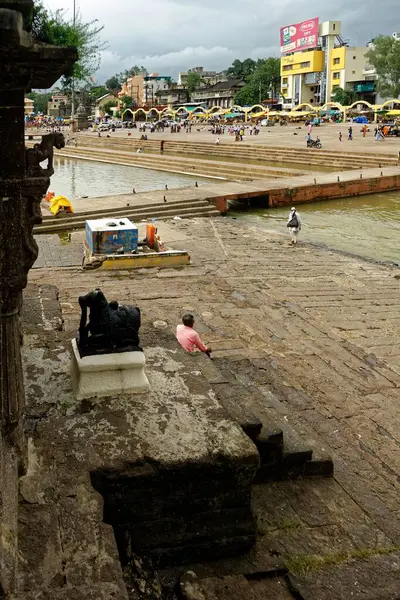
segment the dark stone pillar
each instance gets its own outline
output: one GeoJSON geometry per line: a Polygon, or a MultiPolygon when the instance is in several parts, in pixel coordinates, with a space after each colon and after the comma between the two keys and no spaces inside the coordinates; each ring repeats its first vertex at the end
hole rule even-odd
{"type": "Polygon", "coordinates": [[[20,350],[21,338],[19,315],[22,303],[22,292],[26,285],[28,273],[37,257],[38,249],[33,237],[33,226],[41,221],[40,202],[50,183],[51,168],[44,172],[38,164],[51,145],[57,145],[54,140],[48,140],[39,156],[35,150],[31,156],[31,166],[27,177],[24,131],[24,94],[32,88],[48,88],[78,59],[75,48],[57,48],[36,42],[23,28],[23,16],[28,22],[33,6],[33,0],[0,0],[0,598],[16,590],[18,559],[18,478],[25,470],[28,459],[23,428],[24,404],[25,398],[21,354],[20,350]]]}

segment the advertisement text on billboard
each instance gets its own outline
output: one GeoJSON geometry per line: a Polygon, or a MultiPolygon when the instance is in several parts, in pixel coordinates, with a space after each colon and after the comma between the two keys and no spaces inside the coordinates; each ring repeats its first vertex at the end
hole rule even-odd
{"type": "Polygon", "coordinates": [[[280,37],[281,53],[283,54],[302,50],[312,48],[318,45],[318,38],[319,18],[313,19],[281,28],[280,33],[280,37]]]}

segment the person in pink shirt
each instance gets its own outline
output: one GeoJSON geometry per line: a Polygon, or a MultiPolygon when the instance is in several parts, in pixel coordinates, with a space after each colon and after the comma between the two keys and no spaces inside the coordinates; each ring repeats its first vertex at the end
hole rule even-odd
{"type": "Polygon", "coordinates": [[[182,316],[182,323],[177,326],[176,336],[179,343],[185,350],[191,353],[195,353],[197,349],[205,353],[210,356],[212,349],[204,345],[198,333],[193,328],[195,320],[193,315],[187,313],[182,316]]]}

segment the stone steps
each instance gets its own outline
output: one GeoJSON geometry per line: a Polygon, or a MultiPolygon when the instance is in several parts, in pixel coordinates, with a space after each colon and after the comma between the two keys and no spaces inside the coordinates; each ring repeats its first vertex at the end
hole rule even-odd
{"type": "Polygon", "coordinates": [[[200,160],[181,158],[170,159],[150,154],[130,152],[125,149],[121,150],[94,149],[89,147],[80,147],[76,148],[66,148],[56,154],[60,156],[110,163],[184,174],[195,176],[235,180],[248,180],[267,177],[276,178],[301,175],[303,171],[287,170],[283,169],[277,170],[259,165],[251,165],[219,162],[214,160],[200,160]]]}
{"type": "Polygon", "coordinates": [[[163,204],[154,204],[143,207],[135,207],[117,208],[113,210],[108,209],[104,212],[100,210],[89,213],[77,214],[71,217],[53,218],[45,218],[44,222],[34,228],[34,234],[46,234],[63,231],[69,231],[84,228],[86,219],[97,219],[109,216],[123,216],[134,222],[153,219],[162,219],[166,220],[178,216],[182,218],[205,217],[211,217],[220,216],[219,211],[206,201],[198,200],[194,200],[187,203],[180,202],[163,204]]]}
{"type": "MultiPolygon", "coordinates": [[[[393,155],[382,154],[376,155],[370,154],[339,152],[325,150],[289,148],[274,146],[267,146],[251,145],[243,143],[239,145],[231,143],[218,145],[205,142],[185,142],[177,140],[166,140],[164,146],[164,154],[194,154],[199,156],[206,155],[210,157],[231,157],[242,160],[250,160],[259,162],[268,161],[288,162],[311,165],[341,166],[348,168],[385,166],[398,164],[397,157],[393,155]]],[[[141,146],[147,153],[160,153],[160,141],[151,139],[144,142],[136,139],[104,139],[85,136],[85,144],[107,148],[115,147],[136,149],[141,146]]]]}
{"type": "Polygon", "coordinates": [[[242,575],[230,575],[221,577],[218,573],[213,577],[200,578],[192,571],[184,574],[180,580],[179,588],[181,600],[213,600],[217,598],[220,600],[266,600],[270,598],[276,600],[293,600],[289,583],[285,580],[284,573],[279,576],[279,572],[275,576],[266,577],[259,576],[254,578],[249,578],[242,575]]]}
{"type": "Polygon", "coordinates": [[[219,369],[217,358],[210,363],[209,358],[205,357],[199,361],[202,367],[202,373],[208,380],[212,387],[217,398],[233,420],[237,422],[245,433],[251,438],[258,450],[260,458],[260,465],[254,481],[256,484],[307,477],[320,476],[328,477],[333,475],[333,464],[330,457],[316,452],[283,420],[277,420],[273,411],[268,409],[268,403],[273,404],[275,400],[269,391],[267,399],[263,396],[259,389],[250,385],[243,385],[232,372],[227,373],[219,369]],[[257,408],[257,403],[263,406],[262,414],[257,408]]]}

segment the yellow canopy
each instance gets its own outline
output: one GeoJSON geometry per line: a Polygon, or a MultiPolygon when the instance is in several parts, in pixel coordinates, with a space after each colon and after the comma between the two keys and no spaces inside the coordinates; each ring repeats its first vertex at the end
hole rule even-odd
{"type": "Polygon", "coordinates": [[[394,116],[400,116],[400,110],[392,110],[388,111],[387,115],[394,116]]]}
{"type": "Polygon", "coordinates": [[[50,210],[55,217],[61,210],[62,210],[69,213],[73,213],[74,211],[71,202],[65,197],[61,195],[54,197],[50,206],[50,210]]]}
{"type": "Polygon", "coordinates": [[[299,117],[306,116],[312,114],[316,114],[316,111],[311,110],[309,111],[290,111],[292,112],[288,113],[288,116],[293,117],[299,117]]]}
{"type": "Polygon", "coordinates": [[[248,116],[251,118],[260,118],[262,116],[266,115],[268,111],[260,111],[262,112],[252,113],[248,113],[248,116]]]}

